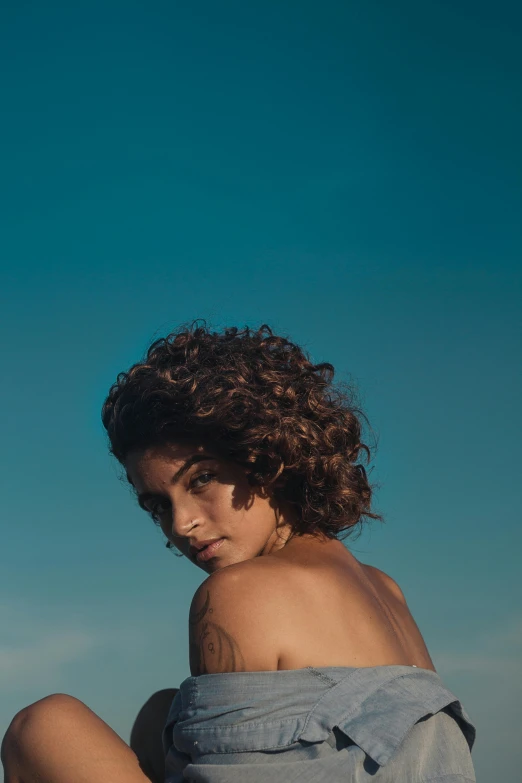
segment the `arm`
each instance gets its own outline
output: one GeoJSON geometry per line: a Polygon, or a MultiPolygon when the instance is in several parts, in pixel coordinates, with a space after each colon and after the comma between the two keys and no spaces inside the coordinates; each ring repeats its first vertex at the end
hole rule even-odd
{"type": "Polygon", "coordinates": [[[195,676],[216,672],[245,671],[244,659],[237,641],[226,628],[227,623],[223,621],[223,606],[218,604],[220,610],[216,614],[216,618],[213,617],[216,605],[216,595],[214,590],[211,600],[210,587],[206,581],[203,586],[197,592],[192,603],[189,618],[189,650],[191,674],[195,676]],[[221,619],[216,621],[217,617],[221,619]]]}
{"type": "Polygon", "coordinates": [[[191,605],[189,621],[190,668],[193,676],[204,674],[242,671],[277,670],[278,653],[277,646],[277,630],[274,622],[273,591],[266,583],[266,575],[263,568],[253,567],[251,561],[222,569],[208,578],[196,592],[191,605]]]}

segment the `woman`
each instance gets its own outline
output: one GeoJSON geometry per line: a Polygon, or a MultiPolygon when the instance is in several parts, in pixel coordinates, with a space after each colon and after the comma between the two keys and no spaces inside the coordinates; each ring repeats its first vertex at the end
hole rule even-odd
{"type": "MultiPolygon", "coordinates": [[[[399,586],[380,570],[360,563],[339,541],[365,518],[378,518],[371,508],[371,489],[359,457],[370,452],[361,441],[361,415],[350,396],[332,387],[333,369],[329,364],[313,365],[300,348],[265,327],[214,333],[198,325],[153,343],[144,361],[119,376],[104,405],[103,418],[114,456],[123,464],[140,505],[161,528],[169,543],[208,575],[193,598],[189,618],[191,676],[182,683],[174,699],[163,734],[167,783],[190,780],[214,783],[241,781],[394,781],[458,783],[475,780],[470,755],[475,732],[456,697],[443,687],[399,586]]],[[[54,696],[33,705],[16,716],[3,744],[7,783],[104,783],[147,781],[132,751],[86,707],[70,697],[54,696]]]]}

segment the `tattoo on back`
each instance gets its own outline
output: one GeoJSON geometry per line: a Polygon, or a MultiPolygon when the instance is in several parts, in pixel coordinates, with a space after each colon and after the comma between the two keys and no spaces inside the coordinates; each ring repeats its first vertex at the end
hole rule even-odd
{"type": "Polygon", "coordinates": [[[210,672],[217,673],[240,671],[245,671],[245,663],[237,642],[229,633],[212,619],[213,610],[208,589],[205,600],[200,609],[191,609],[189,620],[189,643],[190,667],[192,675],[196,676],[210,672]]]}

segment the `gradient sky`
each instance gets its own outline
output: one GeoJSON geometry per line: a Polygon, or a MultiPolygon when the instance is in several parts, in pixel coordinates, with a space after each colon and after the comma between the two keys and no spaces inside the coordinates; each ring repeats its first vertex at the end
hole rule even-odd
{"type": "Polygon", "coordinates": [[[464,702],[480,731],[474,754],[478,780],[519,780],[522,718],[521,502],[520,497],[522,111],[521,12],[516,2],[321,2],[257,0],[246,2],[27,2],[4,2],[0,19],[2,181],[0,219],[2,351],[2,545],[0,549],[0,733],[19,708],[50,692],[66,691],[82,699],[126,739],[139,705],[156,689],[175,686],[188,675],[186,619],[190,598],[204,574],[163,549],[161,536],[134,502],[107,450],[98,412],[115,375],[140,358],[151,339],[199,316],[216,326],[266,323],[306,347],[314,360],[334,363],[339,380],[355,380],[379,443],[371,478],[380,485],[375,501],[387,523],[374,523],[350,548],[361,559],[386,570],[401,584],[443,678],[464,702]]]}

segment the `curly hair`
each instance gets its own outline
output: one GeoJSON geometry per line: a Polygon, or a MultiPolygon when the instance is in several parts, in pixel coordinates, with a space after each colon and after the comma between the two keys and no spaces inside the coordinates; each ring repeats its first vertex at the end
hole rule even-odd
{"type": "Polygon", "coordinates": [[[213,446],[221,454],[243,466],[252,486],[269,487],[276,502],[290,503],[297,512],[293,531],[296,535],[322,533],[331,538],[349,534],[363,518],[382,519],[371,508],[372,489],[359,458],[363,453],[369,463],[371,449],[361,441],[364,414],[356,407],[354,388],[333,385],[334,367],[329,363],[313,364],[301,348],[287,339],[276,335],[265,324],[256,330],[229,328],[219,334],[196,322],[155,341],[148,350],[144,359],[117,377],[103,406],[102,420],[109,437],[111,452],[122,464],[130,452],[162,443],[191,439],[213,446]]]}

